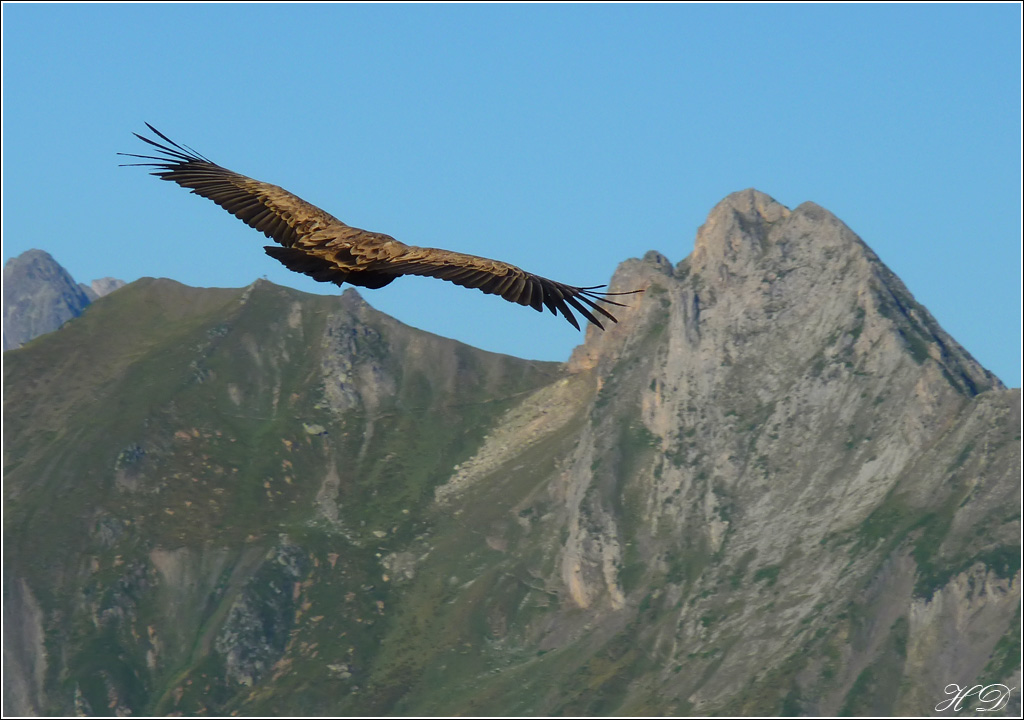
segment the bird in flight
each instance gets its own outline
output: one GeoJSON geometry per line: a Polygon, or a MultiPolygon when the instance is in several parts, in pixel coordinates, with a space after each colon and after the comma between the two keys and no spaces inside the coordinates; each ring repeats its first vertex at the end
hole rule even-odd
{"type": "Polygon", "coordinates": [[[293,271],[340,286],[345,282],[370,289],[383,287],[402,275],[430,276],[499,296],[506,300],[541,311],[546,307],[580,329],[574,310],[599,328],[604,329],[594,312],[616,323],[616,318],[601,304],[624,307],[607,296],[632,294],[643,290],[615,293],[599,291],[606,286],[577,287],[546,279],[504,262],[451,251],[407,245],[388,235],[351,227],[326,212],[278,186],[253,179],[220,166],[186,146],[177,144],[146,122],[147,126],[164,143],[133,133],[137,138],[156,148],[159,155],[117,154],[148,161],[124,165],[156,168],[152,175],[175,183],[211,201],[281,245],[264,247],[265,252],[293,271]]]}

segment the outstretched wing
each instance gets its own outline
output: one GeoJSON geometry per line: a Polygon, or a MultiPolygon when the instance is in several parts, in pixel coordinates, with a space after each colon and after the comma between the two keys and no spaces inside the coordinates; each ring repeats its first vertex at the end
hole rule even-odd
{"type": "Polygon", "coordinates": [[[165,141],[166,145],[133,132],[136,137],[156,148],[160,156],[117,153],[121,155],[152,161],[127,165],[157,168],[151,174],[164,180],[175,182],[196,194],[211,200],[247,224],[286,247],[291,247],[301,239],[319,232],[348,229],[354,231],[336,218],[278,186],[252,179],[219,166],[188,147],[178,145],[147,123],[150,130],[165,141]]]}
{"type": "Polygon", "coordinates": [[[321,281],[340,285],[345,282],[369,288],[380,288],[403,274],[434,277],[488,293],[540,311],[546,306],[553,314],[560,314],[579,330],[573,309],[602,330],[603,326],[591,310],[615,322],[616,318],[600,304],[623,306],[607,296],[629,294],[597,292],[603,286],[581,287],[569,286],[526,272],[512,264],[440,249],[409,246],[389,236],[352,227],[277,185],[261,182],[219,166],[188,147],[177,144],[147,123],[149,129],[167,144],[135,134],[140,139],[157,149],[158,155],[119,154],[148,161],[128,165],[156,168],[153,175],[176,183],[216,203],[253,228],[278,242],[282,247],[265,247],[266,252],[290,269],[321,281]]]}
{"type": "Polygon", "coordinates": [[[542,311],[545,306],[554,314],[559,313],[575,327],[580,329],[572,309],[603,330],[603,326],[590,309],[617,323],[616,318],[597,303],[601,302],[613,305],[623,305],[607,299],[607,293],[596,292],[603,286],[583,287],[569,286],[525,271],[508,263],[441,249],[406,246],[398,252],[389,252],[386,261],[387,271],[392,273],[433,277],[500,296],[506,300],[542,311]]]}

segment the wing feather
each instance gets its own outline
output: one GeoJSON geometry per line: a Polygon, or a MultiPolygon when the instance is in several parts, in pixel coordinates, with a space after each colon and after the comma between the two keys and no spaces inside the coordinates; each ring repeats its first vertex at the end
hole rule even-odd
{"type": "Polygon", "coordinates": [[[157,149],[161,156],[118,153],[125,156],[154,161],[128,164],[156,168],[151,174],[164,180],[173,182],[211,200],[247,224],[286,247],[292,247],[304,237],[316,232],[326,232],[349,227],[326,212],[278,186],[258,181],[222,167],[191,150],[175,143],[147,123],[148,127],[168,144],[164,144],[135,133],[135,136],[157,149]]]}
{"type": "Polygon", "coordinates": [[[545,306],[554,314],[560,314],[579,329],[573,310],[600,328],[604,327],[591,309],[597,310],[600,314],[615,323],[617,319],[598,303],[622,306],[607,298],[607,293],[594,292],[597,288],[574,287],[532,274],[508,263],[440,249],[405,246],[404,251],[387,257],[388,267],[403,274],[436,277],[464,287],[478,289],[486,293],[498,295],[511,302],[529,306],[540,312],[545,306]]]}

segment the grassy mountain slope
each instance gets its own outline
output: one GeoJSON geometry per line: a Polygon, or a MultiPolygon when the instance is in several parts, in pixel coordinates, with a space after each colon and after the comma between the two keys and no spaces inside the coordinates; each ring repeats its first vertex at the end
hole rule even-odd
{"type": "MultiPolygon", "coordinates": [[[[95,304],[76,323],[5,357],[6,573],[29,586],[46,617],[47,675],[41,681],[60,699],[40,710],[68,711],[71,700],[94,712],[128,708],[159,713],[191,699],[174,696],[178,683],[208,672],[211,648],[230,646],[232,633],[257,646],[228,657],[215,670],[223,684],[262,677],[290,637],[286,628],[307,601],[292,586],[321,564],[343,574],[334,604],[354,590],[369,619],[380,597],[377,549],[382,542],[403,544],[422,531],[434,486],[477,445],[490,421],[519,397],[559,376],[557,366],[490,354],[406,328],[370,309],[353,293],[339,298],[309,296],[261,282],[244,290],[198,290],[164,280],[142,280],[95,304]]],[[[363,642],[375,645],[378,630],[356,624],[363,642]]]]}

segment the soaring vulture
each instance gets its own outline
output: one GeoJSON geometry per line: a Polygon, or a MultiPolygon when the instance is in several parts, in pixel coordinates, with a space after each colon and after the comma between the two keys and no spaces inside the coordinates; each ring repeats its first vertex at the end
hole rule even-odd
{"type": "Polygon", "coordinates": [[[146,122],[147,127],[167,144],[135,134],[139,139],[158,149],[159,156],[118,153],[153,162],[131,163],[126,165],[158,168],[150,174],[190,189],[193,193],[209,199],[281,246],[264,246],[266,253],[290,269],[322,282],[347,283],[371,289],[381,288],[403,274],[433,277],[492,294],[541,312],[545,306],[554,314],[559,313],[579,331],[580,327],[572,309],[600,328],[604,328],[591,309],[616,323],[616,318],[598,303],[623,306],[607,297],[632,293],[598,292],[604,286],[576,287],[546,279],[504,262],[441,249],[418,247],[401,243],[388,235],[354,228],[278,186],[261,182],[223,168],[186,146],[178,145],[146,122]]]}

